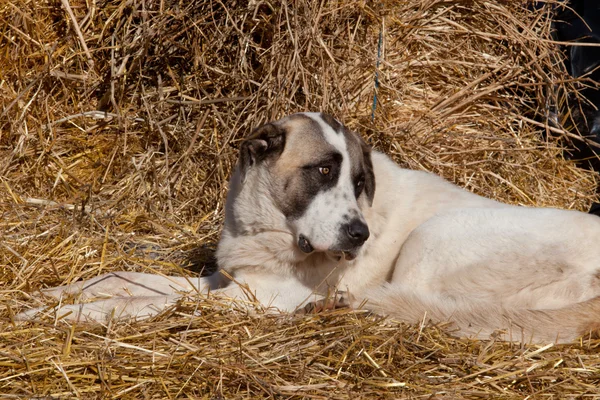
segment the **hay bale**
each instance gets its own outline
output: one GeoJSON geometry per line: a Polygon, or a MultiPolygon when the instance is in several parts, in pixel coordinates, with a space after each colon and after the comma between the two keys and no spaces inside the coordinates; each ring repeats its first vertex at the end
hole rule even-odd
{"type": "Polygon", "coordinates": [[[456,339],[431,326],[410,327],[356,312],[337,311],[315,316],[250,315],[216,298],[182,300],[177,307],[150,321],[74,327],[51,320],[17,326],[11,316],[25,305],[37,304],[28,294],[37,288],[57,285],[119,269],[187,275],[181,264],[201,245],[211,248],[218,238],[227,179],[235,160],[237,144],[253,127],[295,111],[320,110],[334,114],[405,166],[433,171],[477,193],[515,204],[586,209],[596,197],[597,176],[564,159],[561,135],[575,135],[546,125],[549,107],[573,90],[549,35],[551,4],[532,12],[517,2],[449,1],[328,2],[210,1],[63,1],[53,5],[30,0],[13,0],[0,6],[2,33],[0,40],[0,207],[1,319],[6,327],[0,335],[0,392],[4,397],[163,398],[222,398],[296,396],[323,398],[424,396],[447,397],[533,396],[544,393],[598,395],[597,341],[587,340],[577,345],[542,348],[456,339]],[[378,99],[371,119],[376,72],[379,80],[378,99]]]}

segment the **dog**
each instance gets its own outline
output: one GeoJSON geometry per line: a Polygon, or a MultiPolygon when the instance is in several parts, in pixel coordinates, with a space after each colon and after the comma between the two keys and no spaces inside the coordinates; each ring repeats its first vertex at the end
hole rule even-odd
{"type": "MultiPolygon", "coordinates": [[[[216,253],[219,271],[211,276],[191,279],[130,272],[114,272],[89,280],[42,291],[53,298],[79,294],[81,302],[50,309],[51,314],[68,321],[101,321],[116,317],[147,318],[176,303],[185,291],[216,292],[232,298],[245,299],[249,296],[267,307],[289,313],[331,306],[331,294],[342,290],[345,305],[362,308],[410,323],[429,321],[446,324],[453,335],[527,342],[568,342],[599,329],[600,321],[600,218],[582,212],[545,208],[531,208],[509,205],[473,194],[430,173],[403,169],[385,155],[370,148],[360,136],[329,115],[321,113],[297,113],[259,127],[241,145],[238,163],[230,180],[224,225],[216,253]]],[[[33,320],[49,310],[37,308],[20,313],[18,319],[33,320]]]]}

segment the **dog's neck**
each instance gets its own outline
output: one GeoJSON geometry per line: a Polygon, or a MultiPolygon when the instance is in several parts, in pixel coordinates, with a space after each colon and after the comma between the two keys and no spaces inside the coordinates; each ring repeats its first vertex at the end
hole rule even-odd
{"type": "Polygon", "coordinates": [[[234,276],[244,271],[249,271],[253,270],[288,277],[294,277],[303,284],[312,289],[316,289],[320,287],[336,286],[344,270],[348,266],[348,262],[342,258],[339,260],[324,253],[318,253],[306,254],[301,252],[296,243],[294,236],[287,232],[270,230],[252,234],[232,235],[225,227],[217,251],[217,258],[219,267],[227,271],[234,276]]]}

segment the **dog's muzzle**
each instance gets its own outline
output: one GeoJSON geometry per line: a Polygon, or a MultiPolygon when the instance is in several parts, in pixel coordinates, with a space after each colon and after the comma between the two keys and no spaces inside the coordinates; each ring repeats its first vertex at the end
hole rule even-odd
{"type": "Polygon", "coordinates": [[[299,247],[301,251],[308,254],[308,253],[312,253],[314,250],[313,246],[309,242],[304,235],[299,235],[298,244],[299,247]]]}

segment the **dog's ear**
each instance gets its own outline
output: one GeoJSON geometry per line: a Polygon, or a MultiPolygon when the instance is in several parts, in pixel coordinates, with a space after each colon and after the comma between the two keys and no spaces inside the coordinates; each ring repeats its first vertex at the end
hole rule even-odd
{"type": "Polygon", "coordinates": [[[363,158],[364,162],[365,176],[365,185],[364,190],[368,200],[371,207],[373,202],[376,187],[375,176],[373,168],[371,153],[371,148],[363,140],[362,143],[363,158]]]}
{"type": "Polygon", "coordinates": [[[255,129],[247,139],[242,143],[240,151],[240,172],[243,183],[248,170],[254,166],[271,157],[278,157],[283,151],[285,144],[285,130],[282,128],[272,123],[268,123],[255,129]]]}

